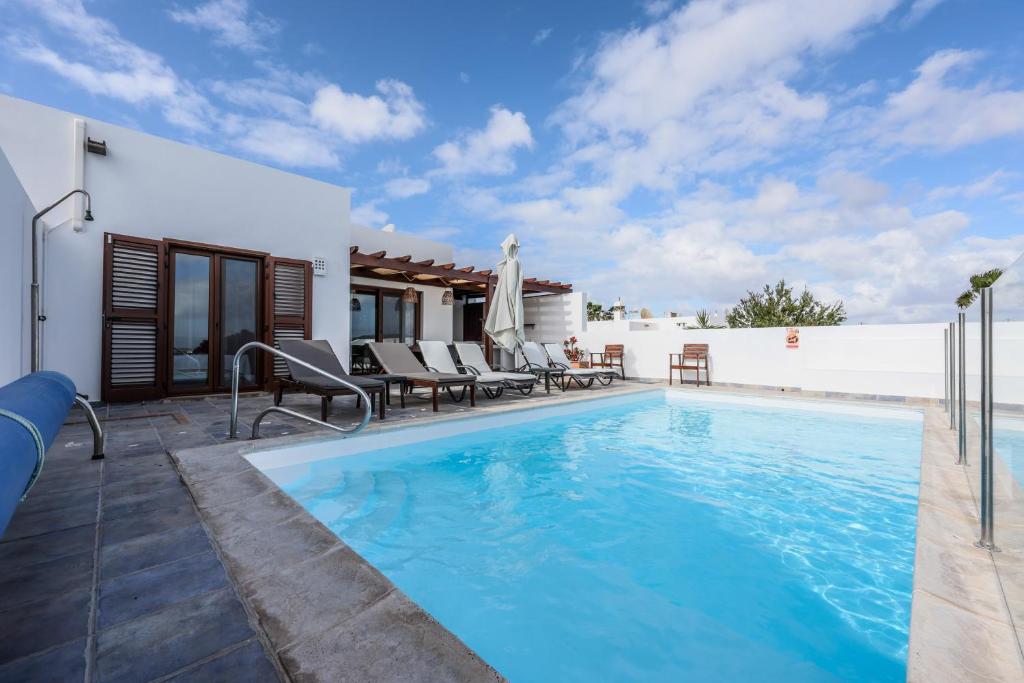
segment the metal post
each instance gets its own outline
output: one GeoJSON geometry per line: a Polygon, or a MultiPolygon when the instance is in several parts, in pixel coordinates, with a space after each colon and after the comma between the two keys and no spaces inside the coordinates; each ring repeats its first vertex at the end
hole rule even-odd
{"type": "MultiPolygon", "coordinates": [[[[949,333],[948,329],[944,329],[943,333],[944,341],[943,364],[944,362],[944,399],[943,401],[944,409],[952,415],[952,408],[949,390],[951,385],[949,380],[950,372],[949,361],[950,357],[949,350],[949,333]]],[[[952,428],[952,418],[950,427],[952,428]]]]}
{"type": "Polygon", "coordinates": [[[957,365],[958,377],[958,389],[956,393],[957,403],[957,418],[956,422],[959,427],[958,440],[958,457],[957,464],[967,465],[966,410],[966,316],[965,312],[959,312],[958,317],[958,353],[959,361],[957,365]]]}
{"type": "Polygon", "coordinates": [[[990,288],[982,288],[981,293],[981,423],[980,427],[981,441],[981,537],[976,545],[993,551],[997,550],[994,543],[993,527],[994,511],[993,480],[994,460],[992,422],[993,398],[993,348],[992,337],[993,327],[992,304],[992,293],[990,288]]]}
{"type": "Polygon", "coordinates": [[[955,324],[950,322],[946,331],[949,344],[948,348],[947,361],[949,368],[947,387],[947,391],[949,395],[949,405],[950,429],[956,429],[956,412],[954,405],[956,398],[956,359],[955,355],[956,351],[955,324]]]}

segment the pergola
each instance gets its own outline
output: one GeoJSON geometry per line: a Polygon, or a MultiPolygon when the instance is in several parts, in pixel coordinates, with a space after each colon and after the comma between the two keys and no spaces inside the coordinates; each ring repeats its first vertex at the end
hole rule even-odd
{"type": "MultiPolygon", "coordinates": [[[[497,275],[490,269],[477,270],[474,266],[457,267],[455,263],[435,264],[433,259],[413,261],[411,255],[389,257],[385,250],[367,254],[359,251],[359,246],[351,246],[350,251],[350,263],[351,275],[356,276],[404,283],[443,287],[455,290],[484,296],[484,315],[486,316],[497,280],[497,275]]],[[[572,293],[572,284],[534,278],[524,278],[523,287],[524,294],[547,295],[572,293]]],[[[485,334],[485,348],[489,361],[491,357],[491,341],[485,334]]]]}

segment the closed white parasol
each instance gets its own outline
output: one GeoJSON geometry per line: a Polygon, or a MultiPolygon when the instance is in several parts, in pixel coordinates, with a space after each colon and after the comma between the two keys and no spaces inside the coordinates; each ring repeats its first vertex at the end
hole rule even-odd
{"type": "Polygon", "coordinates": [[[525,340],[524,328],[523,289],[523,280],[521,266],[518,258],[519,244],[515,234],[509,234],[502,243],[504,258],[496,265],[497,281],[484,326],[485,331],[499,347],[511,353],[515,353],[525,340]]]}

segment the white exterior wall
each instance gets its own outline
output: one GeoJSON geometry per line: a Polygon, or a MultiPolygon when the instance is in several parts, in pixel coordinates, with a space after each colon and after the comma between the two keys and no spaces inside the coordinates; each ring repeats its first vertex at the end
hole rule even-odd
{"type": "Polygon", "coordinates": [[[586,317],[586,295],[580,291],[567,294],[524,297],[524,312],[525,334],[527,340],[543,343],[559,343],[573,334],[579,335],[581,330],[585,331],[588,324],[586,317]]]}
{"type": "Polygon", "coordinates": [[[48,214],[44,290],[46,316],[43,341],[44,367],[68,373],[80,391],[98,399],[100,391],[103,233],[110,232],[157,239],[169,238],[264,251],[277,256],[311,260],[315,255],[327,258],[328,275],[313,277],[313,337],[327,338],[346,358],[349,346],[349,314],[347,305],[349,276],[349,190],[340,187],[5,96],[0,96],[0,145],[34,205],[45,206],[72,189],[78,176],[92,196],[95,222],[84,224],[84,232],[74,232],[70,224],[72,201],[48,214]],[[108,144],[108,157],[78,152],[75,143],[75,118],[85,121],[85,135],[108,144]]]}
{"type": "Polygon", "coordinates": [[[0,293],[0,333],[0,387],[30,371],[29,319],[29,302],[31,274],[30,251],[30,233],[31,219],[36,210],[0,148],[0,245],[0,293]]]}
{"type": "MultiPolygon", "coordinates": [[[[680,352],[684,343],[709,343],[712,382],[779,387],[812,391],[934,398],[944,397],[944,324],[861,325],[801,328],[799,349],[785,348],[786,328],[691,330],[649,328],[631,330],[631,321],[590,321],[586,329],[575,332],[586,351],[601,351],[605,344],[624,343],[627,376],[666,379],[668,375],[668,354],[680,352]]],[[[1024,347],[1024,322],[996,322],[994,335],[997,345],[994,356],[996,403],[1024,404],[1024,354],[1011,352],[1024,347]]],[[[980,335],[977,322],[967,327],[967,397],[979,395],[980,335]]],[[[693,379],[695,373],[687,372],[686,379],[693,379]]]]}

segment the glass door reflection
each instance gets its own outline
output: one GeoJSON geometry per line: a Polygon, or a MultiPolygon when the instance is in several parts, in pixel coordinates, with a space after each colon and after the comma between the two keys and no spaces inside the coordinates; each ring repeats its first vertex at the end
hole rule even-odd
{"type": "MultiPolygon", "coordinates": [[[[219,318],[217,322],[219,349],[219,388],[230,388],[233,359],[239,348],[249,342],[257,340],[259,325],[259,262],[252,259],[219,256],[219,276],[218,280],[219,300],[219,318]]],[[[252,386],[258,384],[259,376],[256,349],[249,349],[240,361],[240,386],[252,386]]]]}
{"type": "Polygon", "coordinates": [[[172,382],[173,388],[192,390],[208,389],[210,382],[209,368],[210,348],[210,294],[211,256],[177,251],[173,255],[172,382]]]}

